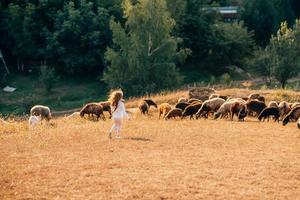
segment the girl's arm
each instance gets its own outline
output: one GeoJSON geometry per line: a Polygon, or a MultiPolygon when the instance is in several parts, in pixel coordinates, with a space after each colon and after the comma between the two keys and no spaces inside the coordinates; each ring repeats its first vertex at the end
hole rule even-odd
{"type": "Polygon", "coordinates": [[[123,114],[128,118],[126,119],[130,119],[130,118],[126,111],[124,103],[122,101],[121,106],[121,107],[123,114]]]}

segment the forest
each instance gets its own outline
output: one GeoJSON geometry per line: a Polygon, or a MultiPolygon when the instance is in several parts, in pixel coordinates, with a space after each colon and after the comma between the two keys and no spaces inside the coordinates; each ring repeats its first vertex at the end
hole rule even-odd
{"type": "MultiPolygon", "coordinates": [[[[51,90],[57,77],[73,76],[86,77],[97,77],[111,88],[123,88],[129,95],[139,95],[164,89],[170,89],[175,88],[182,84],[185,77],[181,74],[182,70],[194,69],[211,77],[219,76],[228,72],[228,66],[234,66],[264,77],[267,84],[275,80],[284,88],[290,78],[297,76],[299,71],[300,39],[300,22],[296,20],[300,15],[300,2],[295,0],[145,0],[2,0],[0,4],[0,48],[11,72],[30,71],[39,75],[47,90],[51,90]],[[237,14],[235,18],[229,21],[224,19],[218,8],[228,6],[237,7],[237,14]]],[[[0,84],[4,85],[7,78],[4,68],[0,68],[0,84]]]]}

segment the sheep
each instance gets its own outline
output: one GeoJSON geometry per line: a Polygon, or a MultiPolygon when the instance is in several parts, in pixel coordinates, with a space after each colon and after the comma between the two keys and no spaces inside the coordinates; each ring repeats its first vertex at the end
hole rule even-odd
{"type": "Polygon", "coordinates": [[[37,116],[33,115],[31,116],[30,116],[28,121],[29,129],[30,129],[36,126],[38,123],[39,122],[41,121],[41,116],[37,116]]]}
{"type": "Polygon", "coordinates": [[[30,110],[30,115],[33,116],[41,116],[41,120],[46,119],[46,121],[48,121],[52,118],[50,109],[49,108],[49,107],[41,105],[37,105],[33,106],[30,110]]]}
{"type": "Polygon", "coordinates": [[[183,112],[182,117],[183,118],[187,117],[185,116],[190,116],[190,119],[192,119],[194,114],[196,114],[201,107],[202,105],[202,103],[197,102],[195,103],[194,103],[186,107],[183,112]]]}
{"type": "Polygon", "coordinates": [[[221,106],[214,114],[214,119],[216,119],[220,117],[221,115],[221,118],[225,116],[226,114],[230,113],[230,119],[233,120],[233,117],[235,113],[238,117],[243,119],[241,116],[239,117],[240,109],[241,111],[243,107],[246,102],[244,100],[240,99],[230,99],[232,100],[228,101],[221,105],[221,106]]]}
{"type": "Polygon", "coordinates": [[[280,118],[283,119],[285,115],[289,113],[291,110],[290,106],[289,105],[286,101],[281,101],[283,102],[280,102],[278,106],[280,113],[280,118]]]}
{"type": "Polygon", "coordinates": [[[253,112],[256,113],[256,114],[258,117],[261,112],[266,106],[267,105],[263,102],[255,99],[256,100],[250,99],[246,104],[247,109],[249,112],[253,112]]]}
{"type": "MultiPolygon", "coordinates": [[[[221,106],[225,101],[224,99],[220,98],[214,98],[209,100],[204,101],[201,107],[196,114],[196,119],[197,119],[201,116],[202,116],[204,112],[207,112],[208,115],[209,112],[216,112],[221,106]]],[[[206,116],[207,119],[207,114],[206,116]]]]}
{"type": "Polygon", "coordinates": [[[163,103],[159,105],[158,110],[159,118],[159,120],[162,114],[163,119],[167,113],[172,109],[171,105],[168,103],[163,103]]]}
{"type": "Polygon", "coordinates": [[[283,126],[284,126],[291,120],[298,120],[300,117],[300,107],[296,107],[294,108],[284,117],[283,122],[283,126]]]}
{"type": "Polygon", "coordinates": [[[95,115],[97,116],[97,120],[98,120],[100,116],[101,116],[104,121],[105,119],[105,117],[103,113],[103,107],[98,103],[89,103],[85,105],[80,111],[80,116],[83,117],[84,117],[85,114],[89,114],[88,115],[92,114],[92,118],[94,114],[95,115]]]}
{"type": "Polygon", "coordinates": [[[178,108],[184,110],[188,105],[189,107],[190,103],[180,102],[182,103],[177,103],[175,106],[175,108],[178,108]]]}
{"type": "Polygon", "coordinates": [[[147,114],[145,113],[149,114],[148,113],[150,106],[153,106],[157,108],[157,105],[153,100],[149,99],[145,99],[141,102],[140,102],[139,106],[138,106],[142,114],[147,114]]]}
{"type": "Polygon", "coordinates": [[[109,101],[103,101],[105,102],[100,102],[98,103],[102,106],[103,110],[104,111],[108,112],[110,116],[109,118],[111,118],[112,115],[110,103],[109,101]]]}
{"type": "Polygon", "coordinates": [[[258,118],[260,122],[263,118],[263,122],[267,117],[268,119],[269,121],[269,116],[274,116],[274,120],[275,122],[277,121],[279,122],[280,113],[278,108],[276,107],[268,107],[264,108],[258,117],[258,118]]]}
{"type": "Polygon", "coordinates": [[[179,98],[177,103],[187,103],[188,101],[189,100],[183,97],[182,97],[180,98],[179,98]]]}
{"type": "Polygon", "coordinates": [[[268,108],[273,107],[278,108],[278,103],[275,101],[270,101],[267,107],[270,107],[268,108]]]}
{"type": "Polygon", "coordinates": [[[202,100],[194,98],[190,98],[188,101],[188,103],[190,103],[197,102],[202,103],[202,100]]]}
{"type": "Polygon", "coordinates": [[[182,117],[182,110],[178,108],[174,108],[172,109],[168,112],[164,118],[166,120],[172,118],[176,119],[174,118],[178,117],[182,117]]]}
{"type": "Polygon", "coordinates": [[[300,102],[296,102],[292,104],[291,109],[296,108],[294,107],[300,106],[300,102]]]}

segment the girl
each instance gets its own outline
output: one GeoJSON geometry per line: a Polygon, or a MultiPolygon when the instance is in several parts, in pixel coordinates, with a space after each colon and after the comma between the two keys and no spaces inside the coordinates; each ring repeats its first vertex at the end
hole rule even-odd
{"type": "Polygon", "coordinates": [[[116,133],[116,138],[121,138],[120,133],[121,135],[121,130],[122,120],[125,116],[129,119],[130,119],[128,115],[125,110],[125,107],[123,101],[125,101],[121,98],[123,98],[123,93],[121,90],[118,90],[114,91],[110,94],[109,101],[111,105],[112,115],[113,125],[110,130],[109,135],[110,140],[111,138],[112,132],[115,131],[116,133]]]}

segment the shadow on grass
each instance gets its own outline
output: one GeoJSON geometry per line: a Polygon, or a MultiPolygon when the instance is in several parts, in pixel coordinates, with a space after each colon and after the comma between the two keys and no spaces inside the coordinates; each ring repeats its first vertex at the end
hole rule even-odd
{"type": "Polygon", "coordinates": [[[128,140],[141,141],[147,142],[148,141],[153,141],[151,139],[139,137],[126,137],[123,139],[128,140]]]}

